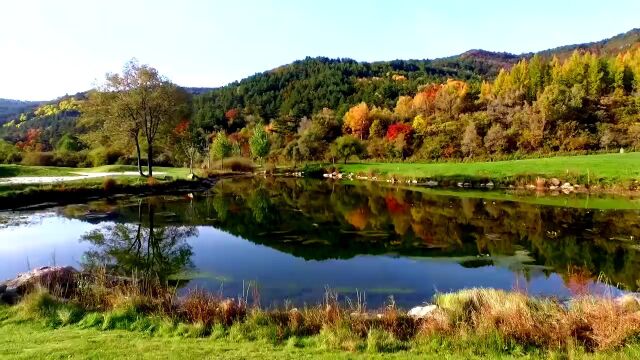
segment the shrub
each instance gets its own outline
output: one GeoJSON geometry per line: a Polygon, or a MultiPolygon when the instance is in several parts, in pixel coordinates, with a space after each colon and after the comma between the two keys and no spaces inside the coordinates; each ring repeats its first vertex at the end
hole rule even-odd
{"type": "Polygon", "coordinates": [[[0,139],[0,163],[19,163],[22,159],[22,154],[17,147],[5,141],[0,139]]]}
{"type": "Polygon", "coordinates": [[[158,180],[152,176],[151,176],[147,178],[147,185],[152,187],[158,185],[158,180]]]}
{"type": "Polygon", "coordinates": [[[53,161],[55,166],[70,167],[84,167],[87,163],[87,151],[69,152],[66,151],[62,152],[59,151],[54,153],[54,157],[53,161]]]}
{"type": "Polygon", "coordinates": [[[321,166],[317,164],[305,164],[301,170],[303,172],[303,176],[305,177],[316,178],[322,178],[325,171],[322,166],[321,166]]]}
{"type": "Polygon", "coordinates": [[[54,154],[47,152],[28,152],[23,155],[21,163],[24,165],[33,166],[51,166],[55,165],[54,160],[54,154]]]}
{"type": "Polygon", "coordinates": [[[93,167],[114,164],[118,161],[118,159],[124,155],[123,153],[115,149],[100,147],[90,151],[87,156],[89,161],[93,167]]]}
{"type": "MultiPolygon", "coordinates": [[[[230,170],[236,172],[253,172],[256,167],[254,163],[249,159],[242,157],[232,157],[224,160],[222,168],[226,170],[230,170]]],[[[216,163],[212,164],[212,169],[220,169],[221,165],[219,160],[216,163]]]]}
{"type": "Polygon", "coordinates": [[[115,179],[108,177],[103,180],[102,188],[103,187],[104,192],[109,192],[113,190],[117,185],[117,181],[115,179]]]}

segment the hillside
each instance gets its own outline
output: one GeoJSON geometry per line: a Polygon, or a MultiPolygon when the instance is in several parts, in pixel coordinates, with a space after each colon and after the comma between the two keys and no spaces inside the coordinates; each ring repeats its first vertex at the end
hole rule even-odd
{"type": "MultiPolygon", "coordinates": [[[[502,68],[509,69],[523,59],[531,59],[534,54],[514,54],[474,49],[455,56],[431,60],[401,60],[370,62],[361,62],[351,59],[333,59],[324,57],[308,58],[253,75],[218,88],[184,88],[194,97],[193,121],[208,132],[224,129],[229,133],[238,131],[249,122],[263,121],[269,123],[275,120],[296,127],[301,118],[308,118],[326,108],[333,109],[339,119],[353,105],[364,102],[371,108],[394,109],[400,96],[414,96],[425,86],[431,83],[444,83],[449,79],[464,80],[472,97],[478,98],[482,81],[493,80],[502,68]]],[[[49,149],[65,132],[75,132],[75,122],[78,112],[76,108],[63,110],[56,108],[66,97],[48,102],[28,102],[0,99],[0,138],[14,143],[24,138],[30,128],[42,129],[49,149]]],[[[563,46],[539,52],[545,59],[555,55],[563,60],[576,50],[590,51],[601,56],[611,57],[640,45],[640,29],[633,30],[596,42],[563,46]]],[[[86,95],[85,91],[67,98],[82,100],[86,95]]]]}
{"type": "Polygon", "coordinates": [[[640,28],[636,28],[627,32],[619,34],[610,38],[594,42],[570,45],[562,46],[538,52],[541,56],[549,57],[556,56],[561,59],[567,58],[576,50],[591,52],[595,54],[607,56],[614,56],[627,51],[640,47],[640,28]]]}

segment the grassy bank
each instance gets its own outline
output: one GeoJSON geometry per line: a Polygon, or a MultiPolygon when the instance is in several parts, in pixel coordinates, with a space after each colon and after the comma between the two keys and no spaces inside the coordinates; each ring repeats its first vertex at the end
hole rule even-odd
{"type": "Polygon", "coordinates": [[[117,358],[130,355],[133,348],[139,358],[202,358],[206,357],[251,358],[372,358],[384,354],[391,358],[529,358],[635,358],[640,355],[640,305],[635,301],[619,302],[606,298],[583,297],[574,299],[567,307],[552,299],[533,298],[520,293],[488,289],[472,289],[438,295],[432,299],[437,308],[424,318],[411,317],[391,303],[379,310],[369,310],[361,303],[340,302],[330,291],[322,304],[297,309],[287,308],[263,310],[258,306],[250,307],[245,299],[231,300],[200,291],[178,298],[171,292],[146,284],[114,283],[110,280],[90,281],[86,279],[80,286],[52,286],[65,293],[65,300],[54,297],[46,289],[35,287],[15,306],[0,305],[0,353],[10,358],[81,357],[117,358]]]}
{"type": "Polygon", "coordinates": [[[337,165],[342,172],[360,174],[378,174],[382,176],[395,176],[403,178],[466,181],[491,180],[497,184],[503,184],[534,183],[537,177],[550,178],[555,178],[584,185],[617,186],[630,187],[635,180],[640,180],[640,153],[626,153],[624,154],[607,154],[551,157],[547,158],[489,162],[439,163],[355,163],[343,165],[337,165]]]}
{"type": "MultiPolygon", "coordinates": [[[[54,176],[73,176],[79,173],[99,173],[103,172],[107,173],[116,172],[136,172],[138,167],[131,165],[108,165],[91,168],[74,168],[43,166],[34,166],[14,165],[0,164],[0,178],[12,177],[35,176],[39,177],[54,176]]],[[[154,167],[154,172],[159,173],[163,173],[163,176],[170,176],[174,178],[185,178],[189,173],[189,168],[154,167]]],[[[146,168],[143,170],[146,172],[146,168]]]]}
{"type": "Polygon", "coordinates": [[[66,182],[54,184],[26,185],[0,185],[0,209],[11,209],[42,204],[46,205],[75,203],[97,198],[121,195],[149,195],[165,193],[175,193],[205,190],[207,188],[202,182],[177,179],[165,180],[149,179],[141,177],[119,177],[117,178],[99,178],[66,182]]]}

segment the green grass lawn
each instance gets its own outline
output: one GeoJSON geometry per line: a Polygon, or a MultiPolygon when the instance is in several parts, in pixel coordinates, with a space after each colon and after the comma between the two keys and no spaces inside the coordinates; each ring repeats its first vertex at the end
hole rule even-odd
{"type": "MultiPolygon", "coordinates": [[[[41,166],[7,165],[0,165],[0,178],[7,177],[13,177],[32,176],[36,177],[45,176],[70,176],[77,175],[78,172],[114,172],[137,171],[137,167],[133,165],[109,165],[91,168],[69,168],[63,167],[41,166]]],[[[160,173],[177,178],[185,178],[189,173],[189,168],[154,167],[154,173],[160,173]]],[[[146,167],[144,171],[146,172],[146,167]]]]}
{"type": "Polygon", "coordinates": [[[507,161],[484,162],[448,163],[355,163],[338,166],[344,172],[363,173],[376,172],[383,175],[395,175],[404,177],[427,178],[487,178],[496,181],[507,181],[524,177],[534,178],[538,176],[549,178],[554,177],[561,179],[578,179],[594,183],[613,184],[621,183],[640,178],[640,152],[635,153],[586,155],[574,156],[563,156],[544,158],[507,161]]]}
{"type": "MultiPolygon", "coordinates": [[[[415,345],[411,349],[388,352],[372,351],[368,348],[352,351],[332,349],[323,344],[321,337],[317,335],[279,342],[259,338],[252,340],[233,338],[228,335],[213,335],[201,338],[192,338],[186,333],[155,334],[136,330],[104,330],[99,327],[88,327],[81,325],[70,325],[54,327],[41,321],[19,317],[10,308],[0,305],[0,358],[5,359],[125,359],[294,359],[484,359],[530,359],[565,358],[567,354],[541,352],[537,353],[522,352],[496,348],[488,343],[473,341],[451,341],[434,340],[415,345]]],[[[586,353],[581,350],[573,351],[568,358],[583,359],[630,359],[640,357],[640,345],[633,343],[613,351],[586,353]]]]}

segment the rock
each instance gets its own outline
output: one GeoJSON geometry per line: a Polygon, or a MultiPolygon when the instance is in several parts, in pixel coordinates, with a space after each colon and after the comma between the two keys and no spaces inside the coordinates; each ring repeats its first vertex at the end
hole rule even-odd
{"type": "Polygon", "coordinates": [[[4,291],[5,293],[7,289],[7,285],[5,284],[0,284],[0,294],[4,293],[4,291]]]}
{"type": "Polygon", "coordinates": [[[531,190],[536,189],[536,186],[531,184],[528,184],[525,186],[526,188],[531,190]]]}
{"type": "Polygon", "coordinates": [[[574,191],[574,188],[570,183],[566,182],[559,188],[566,193],[574,191]]]}
{"type": "Polygon", "coordinates": [[[553,178],[549,180],[550,184],[557,187],[561,185],[561,181],[560,180],[556,178],[553,178]]]}
{"type": "Polygon", "coordinates": [[[197,180],[198,178],[195,174],[191,173],[192,174],[188,174],[187,177],[188,180],[197,180]]]}
{"type": "Polygon", "coordinates": [[[7,289],[5,293],[15,290],[18,295],[22,295],[37,285],[41,285],[50,290],[57,289],[63,289],[67,291],[75,289],[76,283],[76,275],[79,272],[72,267],[63,267],[59,266],[53,267],[46,266],[24,273],[20,274],[15,278],[4,283],[6,285],[7,289]]]}
{"type": "Polygon", "coordinates": [[[418,306],[413,308],[408,312],[408,316],[420,319],[428,317],[430,315],[438,308],[437,305],[428,305],[424,306],[418,306]]]}
{"type": "Polygon", "coordinates": [[[436,181],[430,180],[425,183],[428,186],[435,187],[433,186],[438,186],[438,182],[436,181]]]}
{"type": "Polygon", "coordinates": [[[548,187],[550,188],[549,189],[553,191],[553,190],[557,190],[558,188],[558,186],[552,185],[548,187]]]}
{"type": "Polygon", "coordinates": [[[494,183],[490,181],[490,183],[489,181],[486,185],[486,187],[494,187],[494,183]]]}
{"type": "Polygon", "coordinates": [[[617,304],[627,310],[632,311],[640,311],[640,294],[626,294],[619,297],[614,300],[617,304]]]}
{"type": "Polygon", "coordinates": [[[11,289],[1,293],[0,296],[0,303],[4,303],[6,304],[13,305],[17,303],[20,297],[15,289],[11,289]]]}

